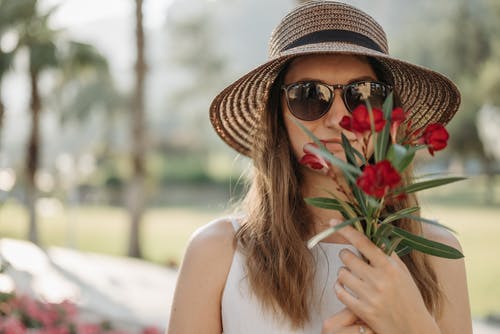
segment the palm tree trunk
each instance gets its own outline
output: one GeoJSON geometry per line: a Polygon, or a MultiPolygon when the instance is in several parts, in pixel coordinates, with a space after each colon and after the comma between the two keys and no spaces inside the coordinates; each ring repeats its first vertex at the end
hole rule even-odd
{"type": "Polygon", "coordinates": [[[485,204],[492,205],[495,201],[495,159],[491,157],[486,157],[484,160],[484,166],[486,178],[485,179],[486,182],[485,187],[485,195],[484,193],[485,204]]]}
{"type": "MultiPolygon", "coordinates": [[[[2,133],[4,120],[5,108],[2,100],[0,96],[0,148],[2,143],[1,141],[2,137],[2,133]]],[[[1,96],[1,88],[0,90],[0,94],[1,96]]]]}
{"type": "Polygon", "coordinates": [[[145,58],[144,54],[145,48],[145,41],[143,27],[143,21],[142,8],[143,0],[135,0],[136,8],[136,40],[137,58],[135,66],[136,79],[134,96],[132,104],[132,153],[133,175],[129,185],[128,202],[129,206],[131,223],[129,243],[128,255],[134,257],[142,257],[140,243],[140,224],[144,209],[144,190],[145,168],[144,160],[146,145],[145,146],[144,119],[144,91],[146,68],[145,58]]]}
{"type": "Polygon", "coordinates": [[[0,133],[3,128],[4,118],[5,111],[5,107],[1,96],[2,86],[2,78],[0,75],[0,133]]]}
{"type": "Polygon", "coordinates": [[[29,213],[29,222],[28,239],[33,243],[38,244],[39,240],[37,224],[36,208],[37,190],[35,182],[35,176],[39,162],[39,119],[41,107],[41,103],[38,86],[38,71],[34,69],[30,69],[31,97],[31,101],[30,105],[32,122],[30,135],[28,143],[26,162],[26,200],[29,213]]]}

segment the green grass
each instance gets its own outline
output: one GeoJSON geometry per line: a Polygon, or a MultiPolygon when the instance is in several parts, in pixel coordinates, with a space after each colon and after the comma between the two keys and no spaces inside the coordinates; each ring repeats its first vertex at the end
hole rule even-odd
{"type": "MultiPolygon", "coordinates": [[[[500,263],[498,258],[500,251],[500,206],[463,205],[437,205],[433,196],[426,196],[422,202],[424,217],[437,219],[442,223],[456,230],[463,248],[468,275],[468,282],[473,315],[478,318],[491,313],[500,314],[500,263]]],[[[128,217],[124,209],[107,207],[82,207],[68,210],[56,209],[40,215],[40,233],[43,245],[72,246],[81,250],[119,255],[126,254],[128,223],[128,217]]],[[[212,209],[178,208],[149,209],[143,220],[142,241],[143,253],[147,259],[162,264],[174,262],[179,263],[190,236],[196,229],[222,214],[222,210],[212,209]]],[[[14,203],[6,203],[0,210],[0,237],[25,238],[27,230],[27,215],[25,209],[14,203]]]]}
{"type": "MultiPolygon", "coordinates": [[[[66,246],[92,252],[98,252],[115,255],[125,255],[127,250],[129,219],[124,209],[113,207],[82,207],[58,211],[40,215],[39,226],[41,243],[45,246],[66,246]]],[[[199,227],[220,215],[220,211],[202,210],[187,208],[159,208],[148,210],[144,216],[142,229],[141,240],[144,257],[148,260],[162,264],[174,262],[179,263],[182,257],[190,235],[199,227]]],[[[27,213],[24,208],[14,203],[10,203],[3,206],[0,210],[0,237],[24,239],[27,235],[28,221],[27,213]]]]}

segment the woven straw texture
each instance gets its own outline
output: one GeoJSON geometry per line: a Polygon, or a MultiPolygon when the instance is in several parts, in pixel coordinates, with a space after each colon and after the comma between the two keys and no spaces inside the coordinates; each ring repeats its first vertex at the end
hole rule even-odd
{"type": "Polygon", "coordinates": [[[389,56],[386,36],[382,28],[372,17],[352,6],[332,1],[315,0],[298,7],[285,16],[273,32],[269,44],[269,60],[264,64],[249,72],[222,91],[213,101],[210,107],[210,119],[215,130],[226,143],[242,154],[250,156],[257,129],[264,111],[271,86],[285,63],[291,59],[302,55],[322,53],[336,53],[364,55],[375,58],[388,69],[393,79],[395,93],[399,96],[404,110],[409,111],[413,128],[417,129],[436,122],[447,124],[457,111],[460,103],[460,94],[455,85],[443,75],[428,69],[389,56]],[[345,41],[325,41],[289,48],[292,43],[309,34],[326,30],[339,30],[352,32],[363,35],[375,43],[380,51],[345,41]]]}

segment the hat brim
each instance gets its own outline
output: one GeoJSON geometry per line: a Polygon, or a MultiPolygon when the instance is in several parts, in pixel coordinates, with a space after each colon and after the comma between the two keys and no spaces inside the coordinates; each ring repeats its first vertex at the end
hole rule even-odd
{"type": "Polygon", "coordinates": [[[271,86],[285,64],[290,60],[297,57],[313,54],[346,54],[361,55],[375,58],[386,67],[393,77],[394,89],[401,102],[403,109],[409,113],[413,128],[418,129],[433,123],[447,124],[457,111],[460,104],[460,94],[453,82],[441,74],[434,71],[390,56],[384,53],[353,44],[338,42],[327,42],[297,47],[281,53],[276,57],[249,72],[223,90],[212,102],[209,113],[211,122],[219,136],[230,146],[244,155],[250,156],[255,133],[266,105],[271,86]]]}

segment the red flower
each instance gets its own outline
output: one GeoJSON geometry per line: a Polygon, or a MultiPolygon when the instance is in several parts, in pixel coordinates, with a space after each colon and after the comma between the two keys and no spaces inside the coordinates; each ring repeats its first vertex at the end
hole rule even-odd
{"type": "Polygon", "coordinates": [[[46,327],[41,328],[36,331],[37,334],[70,334],[70,332],[69,328],[64,325],[62,325],[58,327],[46,327]]]}
{"type": "Polygon", "coordinates": [[[434,123],[427,126],[421,138],[420,139],[420,143],[428,146],[429,153],[434,156],[434,151],[438,151],[443,149],[447,146],[447,142],[449,138],[449,134],[443,125],[438,123],[434,123]]]}
{"type": "Polygon", "coordinates": [[[393,109],[392,113],[391,114],[391,124],[390,135],[391,133],[392,142],[395,143],[396,141],[396,136],[399,126],[406,120],[407,116],[407,115],[403,110],[403,109],[398,107],[398,108],[393,109]]]}
{"type": "Polygon", "coordinates": [[[314,143],[308,143],[304,145],[303,150],[305,154],[300,160],[299,163],[304,165],[310,167],[311,169],[320,170],[326,167],[328,168],[328,165],[326,161],[321,157],[311,151],[310,148],[318,148],[318,146],[314,143]]]}
{"type": "MultiPolygon", "coordinates": [[[[361,134],[371,131],[370,115],[368,110],[365,105],[362,104],[354,109],[351,116],[344,116],[340,122],[339,125],[343,128],[349,131],[361,134]]],[[[375,131],[379,132],[385,127],[386,121],[381,110],[376,108],[372,109],[375,131]]]]}
{"type": "Polygon", "coordinates": [[[13,315],[8,315],[8,316],[0,318],[0,333],[18,334],[22,334],[26,333],[26,329],[22,322],[13,315]]]}
{"type": "Polygon", "coordinates": [[[158,328],[151,326],[144,328],[141,332],[141,334],[161,334],[160,330],[158,328]]]}
{"type": "Polygon", "coordinates": [[[100,334],[102,330],[102,328],[100,325],[96,324],[84,323],[86,324],[78,324],[77,327],[77,333],[80,334],[100,334]]]}
{"type": "Polygon", "coordinates": [[[361,176],[357,178],[356,184],[366,193],[377,198],[381,198],[385,196],[388,190],[395,188],[401,182],[401,177],[394,167],[391,164],[388,160],[383,160],[374,165],[367,165],[364,170],[361,176]]]}

